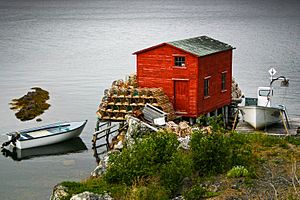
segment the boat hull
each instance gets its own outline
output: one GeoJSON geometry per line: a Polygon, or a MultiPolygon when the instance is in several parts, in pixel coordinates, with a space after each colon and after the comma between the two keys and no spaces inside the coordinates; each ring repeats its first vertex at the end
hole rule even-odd
{"type": "Polygon", "coordinates": [[[10,157],[14,160],[19,161],[28,159],[32,159],[38,157],[43,157],[57,155],[62,155],[70,153],[78,153],[87,150],[87,148],[85,144],[80,137],[76,137],[67,141],[61,142],[56,144],[43,146],[39,147],[30,148],[26,149],[22,149],[14,148],[14,146],[10,145],[6,147],[5,147],[1,150],[3,155],[6,157],[10,157]]]}
{"type": "MultiPolygon", "coordinates": [[[[27,139],[19,139],[15,142],[15,146],[19,149],[25,149],[42,146],[49,145],[61,142],[74,138],[78,137],[81,133],[87,121],[83,121],[85,122],[81,122],[80,125],[79,125],[73,129],[65,131],[38,137],[27,139]]],[[[40,133],[40,130],[36,131],[34,130],[31,132],[27,132],[27,134],[34,133],[39,131],[40,133]]],[[[8,135],[8,139],[11,140],[11,137],[13,136],[8,135]]],[[[22,136],[22,131],[21,134],[22,136]]]]}
{"type": "Polygon", "coordinates": [[[281,114],[279,113],[283,111],[283,109],[276,107],[272,107],[254,106],[243,106],[239,107],[242,112],[243,120],[252,126],[253,128],[258,129],[262,129],[273,124],[278,123],[282,120],[281,114]]]}

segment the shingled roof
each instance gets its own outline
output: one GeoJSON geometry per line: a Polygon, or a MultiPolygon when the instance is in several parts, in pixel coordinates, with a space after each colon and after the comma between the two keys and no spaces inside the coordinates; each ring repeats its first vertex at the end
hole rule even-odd
{"type": "Polygon", "coordinates": [[[227,44],[214,39],[207,36],[200,36],[198,37],[197,37],[186,39],[171,42],[163,43],[135,52],[132,54],[137,54],[145,52],[162,46],[167,44],[180,49],[200,57],[201,56],[203,56],[215,53],[232,49],[236,49],[230,45],[227,44]]]}
{"type": "Polygon", "coordinates": [[[196,37],[187,39],[170,42],[166,43],[168,44],[176,47],[183,50],[191,53],[198,56],[203,56],[223,51],[233,49],[235,48],[227,44],[211,38],[207,36],[199,36],[201,37],[196,37]]]}

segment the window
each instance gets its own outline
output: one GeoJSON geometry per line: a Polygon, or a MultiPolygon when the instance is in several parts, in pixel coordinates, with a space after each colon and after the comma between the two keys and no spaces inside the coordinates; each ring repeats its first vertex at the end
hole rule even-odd
{"type": "Polygon", "coordinates": [[[174,62],[175,66],[181,67],[185,67],[185,57],[181,56],[177,56],[174,58],[174,62]]]}
{"type": "Polygon", "coordinates": [[[226,74],[228,73],[224,72],[221,74],[221,90],[224,91],[226,90],[226,74]]]}
{"type": "Polygon", "coordinates": [[[266,90],[261,89],[263,90],[259,90],[259,96],[263,96],[267,97],[268,96],[273,95],[273,90],[269,90],[265,89],[266,90]]]}
{"type": "Polygon", "coordinates": [[[204,97],[208,97],[209,95],[209,78],[205,78],[204,81],[204,97]]]}

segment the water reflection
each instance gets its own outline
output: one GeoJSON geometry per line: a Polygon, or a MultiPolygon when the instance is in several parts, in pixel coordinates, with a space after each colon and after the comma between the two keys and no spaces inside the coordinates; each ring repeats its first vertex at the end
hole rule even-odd
{"type": "Polygon", "coordinates": [[[18,161],[35,158],[36,157],[40,157],[57,155],[61,155],[71,153],[79,153],[83,151],[87,150],[87,148],[81,138],[77,137],[67,141],[60,143],[52,145],[45,146],[26,149],[21,150],[21,149],[14,148],[9,149],[5,148],[1,150],[3,155],[6,157],[9,157],[16,161],[18,161]]]}
{"type": "Polygon", "coordinates": [[[50,104],[46,103],[47,100],[49,100],[49,92],[38,87],[32,87],[34,88],[30,88],[34,91],[30,91],[25,95],[17,99],[12,99],[11,103],[9,104],[11,105],[10,109],[12,110],[16,110],[16,117],[22,121],[24,121],[31,120],[40,115],[44,113],[45,110],[49,109],[50,105],[50,104]]]}

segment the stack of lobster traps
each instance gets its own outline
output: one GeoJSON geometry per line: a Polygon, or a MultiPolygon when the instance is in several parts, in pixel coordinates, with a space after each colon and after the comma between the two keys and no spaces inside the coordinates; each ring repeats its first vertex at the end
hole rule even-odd
{"type": "Polygon", "coordinates": [[[114,81],[110,89],[106,89],[98,110],[97,115],[99,119],[104,121],[108,120],[113,121],[124,121],[127,114],[132,114],[136,111],[140,110],[147,104],[154,106],[163,111],[168,113],[167,120],[173,120],[176,116],[174,111],[173,106],[169,100],[168,96],[164,94],[163,90],[160,88],[138,88],[135,75],[131,75],[126,81],[120,80],[114,81]]]}

